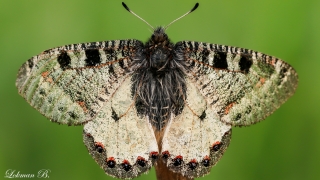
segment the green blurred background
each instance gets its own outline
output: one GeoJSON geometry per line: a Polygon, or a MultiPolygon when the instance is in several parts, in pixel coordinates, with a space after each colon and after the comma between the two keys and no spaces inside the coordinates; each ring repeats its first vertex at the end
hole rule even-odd
{"type": "MultiPolygon", "coordinates": [[[[280,179],[320,179],[320,112],[319,108],[320,94],[320,63],[319,59],[320,49],[320,0],[270,0],[266,1],[248,0],[180,1],[126,0],[127,5],[134,11],[154,26],[165,25],[192,8],[196,1],[201,3],[197,11],[172,25],[167,32],[173,41],[192,40],[237,46],[259,51],[284,59],[296,69],[299,75],[299,84],[296,94],[278,110],[264,121],[248,128],[234,128],[232,142],[221,160],[204,179],[280,179]]],[[[103,172],[91,157],[82,142],[82,127],[70,127],[52,123],[31,107],[18,94],[14,84],[18,69],[26,60],[46,49],[72,43],[133,38],[145,41],[151,34],[151,28],[135,17],[125,11],[119,0],[93,0],[89,1],[75,0],[0,0],[0,114],[0,178],[4,178],[6,170],[13,169],[24,174],[36,174],[41,169],[51,169],[50,179],[112,179],[103,172]]],[[[153,168],[147,175],[142,175],[139,179],[156,179],[153,168]]]]}

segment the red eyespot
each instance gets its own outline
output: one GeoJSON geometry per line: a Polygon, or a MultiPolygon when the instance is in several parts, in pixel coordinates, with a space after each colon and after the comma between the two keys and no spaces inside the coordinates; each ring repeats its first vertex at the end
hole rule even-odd
{"type": "Polygon", "coordinates": [[[150,153],[151,158],[153,159],[157,159],[159,154],[160,153],[154,151],[150,153]]]}
{"type": "Polygon", "coordinates": [[[170,155],[169,151],[166,151],[162,152],[162,158],[166,159],[171,156],[170,155]]]}
{"type": "Polygon", "coordinates": [[[108,167],[110,168],[114,168],[116,164],[115,159],[114,157],[109,157],[106,161],[108,167]]]}
{"type": "Polygon", "coordinates": [[[96,142],[95,145],[96,151],[100,153],[102,153],[104,151],[104,147],[102,143],[100,142],[96,142]]]}
{"type": "Polygon", "coordinates": [[[198,161],[197,163],[196,159],[192,159],[187,165],[188,165],[189,169],[194,170],[198,165],[198,161]]]}
{"type": "Polygon", "coordinates": [[[216,142],[212,145],[212,149],[215,151],[217,151],[221,148],[222,144],[222,143],[218,141],[216,142]]]}
{"type": "Polygon", "coordinates": [[[202,161],[203,166],[207,167],[210,166],[210,160],[209,156],[205,156],[203,160],[202,161]]]}
{"type": "Polygon", "coordinates": [[[124,160],[122,164],[121,163],[122,168],[126,171],[129,171],[132,167],[129,162],[128,160],[124,160]]]}
{"type": "Polygon", "coordinates": [[[183,161],[183,157],[180,155],[176,156],[173,160],[174,167],[175,166],[180,166],[181,165],[183,161]]]}
{"type": "Polygon", "coordinates": [[[138,156],[137,159],[137,164],[138,164],[142,167],[144,167],[146,165],[146,161],[145,158],[144,158],[140,156],[138,156]]]}

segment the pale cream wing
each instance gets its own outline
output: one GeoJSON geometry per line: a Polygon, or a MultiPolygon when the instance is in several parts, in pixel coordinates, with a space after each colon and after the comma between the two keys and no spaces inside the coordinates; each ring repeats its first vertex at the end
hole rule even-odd
{"type": "Polygon", "coordinates": [[[266,54],[251,50],[237,47],[214,44],[191,41],[184,41],[176,43],[177,51],[184,55],[188,71],[187,76],[196,83],[196,86],[215,112],[219,115],[221,121],[234,126],[247,126],[262,121],[276,110],[294,94],[298,84],[298,75],[292,66],[280,59],[266,54]]]}
{"type": "Polygon", "coordinates": [[[76,125],[81,125],[93,119],[101,109],[105,102],[109,100],[113,93],[115,92],[130,70],[131,62],[130,58],[137,47],[142,42],[135,40],[115,40],[113,41],[106,41],[87,43],[72,44],[54,48],[45,51],[40,54],[33,57],[23,64],[19,70],[16,81],[16,86],[21,96],[25,98],[28,103],[51,121],[61,124],[76,125]]]}
{"type": "Polygon", "coordinates": [[[158,153],[158,147],[152,127],[147,117],[138,116],[136,111],[134,99],[131,94],[131,78],[128,76],[114,94],[97,115],[95,119],[85,124],[83,138],[89,152],[102,169],[109,175],[119,178],[133,178],[149,170],[152,166],[155,160],[151,156],[158,153]]]}
{"type": "Polygon", "coordinates": [[[184,108],[180,114],[171,118],[165,130],[162,145],[162,150],[161,154],[163,159],[169,168],[171,170],[182,174],[191,178],[200,177],[208,173],[213,165],[215,165],[221,157],[228,146],[231,138],[231,126],[221,122],[218,115],[212,110],[205,99],[194,85],[194,83],[187,79],[187,99],[184,108]]]}

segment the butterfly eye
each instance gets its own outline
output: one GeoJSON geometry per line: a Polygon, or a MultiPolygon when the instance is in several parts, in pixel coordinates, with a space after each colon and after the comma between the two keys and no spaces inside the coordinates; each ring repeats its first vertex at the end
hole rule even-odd
{"type": "Polygon", "coordinates": [[[221,148],[222,144],[222,143],[218,141],[214,143],[212,147],[213,150],[216,151],[217,151],[221,148]]]}
{"type": "Polygon", "coordinates": [[[162,158],[166,159],[171,156],[170,155],[169,151],[166,151],[162,152],[162,158]]]}
{"type": "Polygon", "coordinates": [[[157,159],[159,154],[157,154],[159,153],[154,151],[150,153],[151,158],[153,159],[157,159]]]}
{"type": "Polygon", "coordinates": [[[188,167],[192,170],[194,170],[198,165],[197,161],[195,160],[197,159],[193,159],[188,163],[188,167]]]}
{"type": "Polygon", "coordinates": [[[102,143],[100,142],[96,142],[95,145],[96,151],[100,153],[102,153],[104,151],[104,147],[102,143]]]}
{"type": "Polygon", "coordinates": [[[114,168],[116,164],[114,157],[109,157],[106,161],[107,166],[110,168],[114,168]]]}
{"type": "Polygon", "coordinates": [[[122,168],[126,171],[129,171],[132,167],[129,162],[128,160],[124,160],[122,164],[121,163],[122,168]]]}
{"type": "Polygon", "coordinates": [[[138,156],[137,160],[137,164],[138,164],[142,167],[144,167],[146,165],[146,161],[143,157],[139,156],[138,156]]]}
{"type": "Polygon", "coordinates": [[[210,164],[210,158],[207,156],[206,155],[202,162],[203,166],[208,167],[210,164]]]}
{"type": "Polygon", "coordinates": [[[172,163],[176,166],[180,166],[181,165],[183,161],[183,157],[180,155],[179,155],[173,159],[174,163],[172,163]]]}

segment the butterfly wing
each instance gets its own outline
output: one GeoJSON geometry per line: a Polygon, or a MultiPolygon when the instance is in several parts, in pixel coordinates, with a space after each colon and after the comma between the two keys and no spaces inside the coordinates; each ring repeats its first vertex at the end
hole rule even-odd
{"type": "Polygon", "coordinates": [[[120,178],[133,178],[150,169],[153,163],[150,153],[154,155],[158,153],[158,148],[153,131],[148,119],[145,117],[138,117],[136,111],[134,104],[134,98],[131,94],[131,58],[142,43],[136,40],[117,40],[115,41],[109,41],[68,45],[51,49],[31,58],[20,68],[16,82],[19,93],[36,109],[52,121],[63,124],[74,125],[79,125],[87,123],[84,128],[84,142],[87,147],[89,152],[100,166],[104,169],[106,173],[112,176],[120,178]]]}
{"type": "Polygon", "coordinates": [[[170,170],[180,173],[191,178],[199,177],[208,173],[213,165],[219,160],[229,144],[231,137],[231,126],[244,126],[256,123],[264,119],[273,112],[291,96],[293,95],[297,86],[298,80],[297,74],[293,68],[282,60],[257,52],[250,50],[233,47],[190,41],[184,41],[176,44],[175,48],[176,56],[179,60],[184,59],[186,62],[187,78],[186,76],[187,91],[185,103],[184,107],[181,113],[171,119],[166,127],[162,143],[162,157],[170,170]]]}
{"type": "Polygon", "coordinates": [[[217,163],[230,143],[231,137],[231,126],[220,121],[218,114],[211,110],[210,106],[197,88],[195,83],[188,79],[186,80],[187,88],[187,97],[184,108],[180,114],[175,117],[172,117],[168,123],[164,133],[162,144],[162,157],[170,170],[181,173],[181,174],[190,178],[201,177],[210,172],[211,167],[217,163]]]}
{"type": "Polygon", "coordinates": [[[145,172],[151,168],[155,160],[151,157],[154,153],[158,154],[158,147],[153,130],[148,118],[144,116],[142,117],[137,115],[134,99],[131,94],[131,78],[129,77],[125,79],[125,80],[114,94],[97,115],[95,119],[85,124],[83,138],[84,136],[84,142],[87,147],[89,152],[106,173],[114,177],[120,178],[122,179],[135,177],[145,172]]]}
{"type": "Polygon", "coordinates": [[[47,50],[38,55],[33,57],[23,64],[18,73],[16,84],[19,92],[27,101],[32,106],[52,121],[63,124],[74,125],[82,124],[93,119],[121,84],[129,70],[131,61],[129,57],[133,54],[137,46],[142,42],[135,40],[117,40],[115,41],[108,41],[67,45],[47,50]]]}
{"type": "Polygon", "coordinates": [[[235,47],[212,44],[199,42],[187,41],[176,43],[176,50],[184,57],[187,62],[188,70],[188,78],[195,82],[197,88],[205,99],[213,111],[218,114],[221,121],[234,126],[247,126],[258,122],[264,119],[272,113],[290,97],[294,94],[298,83],[298,76],[294,69],[287,63],[275,57],[269,56],[259,52],[235,47]]]}

